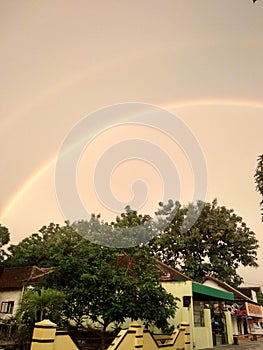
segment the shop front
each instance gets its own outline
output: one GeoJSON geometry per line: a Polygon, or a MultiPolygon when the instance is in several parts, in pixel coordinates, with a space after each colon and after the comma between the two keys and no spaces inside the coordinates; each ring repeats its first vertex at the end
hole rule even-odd
{"type": "Polygon", "coordinates": [[[171,323],[176,327],[182,322],[186,322],[190,324],[191,342],[191,348],[199,349],[210,348],[215,345],[224,344],[233,344],[233,336],[230,312],[224,307],[228,303],[233,302],[234,298],[233,294],[228,292],[209,287],[193,281],[188,281],[180,282],[170,281],[162,284],[165,289],[180,299],[174,320],[171,323]]]}
{"type": "MultiPolygon", "coordinates": [[[[213,346],[225,344],[233,344],[233,336],[231,319],[231,315],[226,305],[234,300],[233,294],[225,291],[221,291],[217,289],[194,282],[193,286],[194,312],[195,316],[198,312],[202,313],[206,310],[209,310],[212,344],[213,346]]],[[[199,333],[202,329],[202,323],[201,325],[195,322],[195,333],[199,333]]]]}
{"type": "Polygon", "coordinates": [[[255,303],[245,302],[246,314],[247,322],[247,326],[249,334],[256,335],[263,335],[262,322],[263,317],[262,312],[262,306],[259,306],[261,305],[255,303]]]}

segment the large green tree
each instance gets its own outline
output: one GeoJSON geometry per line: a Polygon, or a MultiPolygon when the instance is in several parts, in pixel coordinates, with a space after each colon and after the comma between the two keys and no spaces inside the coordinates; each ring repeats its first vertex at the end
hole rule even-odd
{"type": "Polygon", "coordinates": [[[207,275],[213,276],[226,282],[233,286],[237,286],[243,281],[237,270],[240,265],[256,267],[257,265],[256,258],[257,254],[258,242],[254,233],[249,229],[240,216],[236,215],[232,209],[228,209],[223,206],[218,206],[217,201],[215,200],[211,203],[198,202],[197,204],[191,204],[184,208],[177,202],[169,201],[168,205],[161,205],[159,212],[161,224],[165,228],[158,236],[149,243],[153,253],[157,256],[165,263],[179,269],[193,279],[199,281],[207,275]],[[165,227],[165,221],[168,221],[165,227]]]}
{"type": "Polygon", "coordinates": [[[105,248],[100,248],[89,256],[88,260],[80,265],[75,260],[74,267],[74,277],[72,274],[72,264],[62,265],[49,279],[48,284],[57,289],[62,289],[67,296],[68,307],[64,311],[68,319],[73,319],[79,326],[87,324],[91,321],[100,326],[102,337],[102,344],[105,344],[105,333],[110,324],[112,325],[119,326],[128,318],[135,320],[141,319],[146,327],[153,325],[163,329],[167,329],[168,325],[167,319],[174,315],[176,306],[175,299],[163,289],[160,283],[160,277],[156,267],[156,262],[150,255],[141,250],[134,250],[130,255],[124,254],[119,254],[111,249],[105,248]],[[67,276],[71,272],[71,279],[70,284],[61,283],[63,277],[67,276]]]}
{"type": "Polygon", "coordinates": [[[99,215],[92,215],[91,219],[88,221],[83,220],[73,223],[72,226],[80,235],[88,240],[100,245],[117,248],[125,248],[133,246],[138,246],[143,242],[149,241],[154,236],[154,227],[152,224],[150,215],[141,215],[136,210],[132,210],[128,205],[120,216],[117,216],[115,221],[105,223],[101,220],[99,215]]]}
{"type": "Polygon", "coordinates": [[[259,192],[262,197],[262,199],[260,203],[261,208],[262,212],[262,222],[263,220],[263,154],[258,157],[258,161],[256,170],[255,174],[256,188],[258,192],[259,192]]]}
{"type": "Polygon", "coordinates": [[[76,233],[67,221],[64,226],[52,223],[47,226],[43,226],[39,231],[24,239],[17,245],[12,244],[8,249],[8,256],[4,263],[7,266],[25,266],[34,265],[40,267],[55,267],[60,265],[64,257],[80,254],[80,250],[90,244],[86,240],[76,233]]]}
{"type": "MultiPolygon", "coordinates": [[[[168,318],[173,316],[176,308],[176,302],[174,297],[166,292],[160,283],[160,276],[156,268],[156,260],[149,252],[136,248],[121,249],[102,247],[83,238],[66,222],[65,226],[51,224],[42,228],[39,232],[25,239],[17,245],[12,245],[9,249],[9,257],[6,262],[7,266],[35,265],[54,268],[54,272],[41,281],[42,286],[63,292],[65,296],[65,301],[62,314],[64,319],[73,320],[77,326],[85,326],[87,319],[101,325],[103,345],[105,332],[110,323],[120,325],[125,319],[130,318],[136,320],[140,318],[146,326],[155,325],[160,328],[164,329],[168,327],[168,318]]],[[[97,225],[106,225],[97,221],[97,225]]]]}

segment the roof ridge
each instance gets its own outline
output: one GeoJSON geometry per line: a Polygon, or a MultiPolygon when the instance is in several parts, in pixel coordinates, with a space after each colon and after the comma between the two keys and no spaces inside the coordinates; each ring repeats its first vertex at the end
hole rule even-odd
{"type": "Polygon", "coordinates": [[[237,289],[233,287],[227,283],[212,276],[206,276],[202,279],[201,283],[202,283],[209,279],[214,281],[220,285],[221,285],[222,288],[222,285],[228,288],[232,291],[233,291],[237,294],[243,298],[247,300],[252,301],[252,300],[240,291],[237,289]]]}

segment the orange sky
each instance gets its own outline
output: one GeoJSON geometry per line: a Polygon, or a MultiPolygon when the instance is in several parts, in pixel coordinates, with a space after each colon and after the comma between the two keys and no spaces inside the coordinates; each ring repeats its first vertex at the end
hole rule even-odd
{"type": "MultiPolygon", "coordinates": [[[[41,226],[50,222],[63,222],[64,218],[57,203],[54,176],[56,158],[64,138],[80,120],[96,110],[113,104],[131,102],[149,103],[166,109],[184,122],[199,143],[205,158],[207,170],[207,202],[218,197],[219,204],[233,208],[256,233],[259,240],[263,242],[259,206],[260,196],[256,193],[253,177],[256,165],[257,156],[262,153],[263,105],[263,77],[262,73],[263,51],[263,1],[259,0],[253,6],[252,1],[227,0],[149,1],[100,1],[96,2],[80,0],[13,1],[3,0],[0,5],[0,37],[2,52],[0,59],[1,75],[0,104],[1,151],[2,169],[1,176],[2,184],[0,200],[1,223],[9,227],[14,242],[38,230],[41,226]]],[[[88,212],[100,212],[107,218],[115,215],[100,202],[94,189],[93,171],[98,160],[105,150],[120,141],[130,138],[148,140],[169,154],[179,173],[182,203],[190,201],[194,185],[189,160],[177,144],[158,131],[143,127],[132,128],[123,121],[122,125],[101,131],[83,153],[77,171],[78,188],[83,202],[88,212]]],[[[140,210],[147,213],[153,211],[163,194],[162,172],[167,169],[155,169],[145,160],[131,160],[122,163],[112,174],[104,174],[112,177],[112,192],[125,205],[132,197],[131,187],[136,178],[142,178],[148,186],[148,194],[140,210]]],[[[262,284],[263,252],[260,248],[259,253],[260,268],[256,270],[241,270],[247,283],[262,284]]]]}

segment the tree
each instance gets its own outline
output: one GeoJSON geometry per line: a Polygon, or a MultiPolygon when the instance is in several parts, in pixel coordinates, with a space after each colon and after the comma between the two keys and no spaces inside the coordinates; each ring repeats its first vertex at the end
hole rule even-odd
{"type": "Polygon", "coordinates": [[[18,311],[16,317],[21,321],[31,325],[38,321],[42,321],[44,318],[48,318],[55,322],[59,322],[61,317],[59,314],[62,313],[65,297],[64,293],[50,288],[46,289],[42,288],[40,289],[33,289],[26,291],[23,297],[18,311]]]}
{"type": "Polygon", "coordinates": [[[238,275],[237,269],[240,265],[256,267],[257,265],[256,261],[258,242],[254,233],[246,226],[241,217],[236,215],[232,209],[228,209],[223,206],[218,206],[215,199],[212,204],[200,202],[196,204],[190,204],[187,208],[182,208],[178,202],[169,201],[168,205],[162,205],[159,212],[162,214],[162,221],[167,220],[168,224],[162,233],[156,238],[152,240],[149,244],[154,254],[160,258],[165,263],[179,269],[184,273],[195,280],[199,281],[207,275],[213,276],[226,282],[235,287],[239,285],[242,281],[242,277],[238,275]],[[189,226],[189,222],[194,224],[189,226]]]}
{"type": "Polygon", "coordinates": [[[174,315],[176,307],[176,302],[174,297],[166,292],[160,283],[160,276],[156,268],[156,261],[151,255],[142,250],[133,248],[129,255],[125,254],[121,254],[116,250],[108,248],[96,246],[90,246],[90,250],[85,259],[79,259],[74,256],[64,259],[64,263],[57,268],[54,273],[49,275],[45,281],[46,285],[64,292],[66,296],[66,306],[64,310],[64,314],[68,320],[74,320],[77,326],[91,326],[91,322],[100,325],[102,344],[103,349],[105,346],[105,333],[110,324],[114,324],[118,327],[128,318],[135,320],[141,319],[146,327],[154,325],[162,329],[168,329],[168,319],[174,315]]]}
{"type": "Polygon", "coordinates": [[[258,293],[257,294],[257,300],[259,304],[263,306],[263,295],[262,291],[258,293]]]}
{"type": "MultiPolygon", "coordinates": [[[[144,323],[146,327],[153,325],[163,329],[168,328],[168,319],[173,316],[176,308],[176,302],[174,297],[166,292],[160,283],[160,276],[156,268],[156,259],[144,250],[136,248],[122,249],[103,247],[88,241],[79,235],[66,222],[65,226],[51,224],[42,228],[39,233],[35,234],[18,244],[9,248],[10,255],[5,264],[11,266],[15,264],[30,265],[35,264],[41,267],[53,267],[55,272],[41,279],[41,286],[54,289],[63,292],[65,296],[65,301],[63,305],[63,319],[70,321],[75,321],[76,326],[82,326],[89,325],[88,320],[101,325],[102,343],[105,348],[105,331],[110,324],[120,325],[127,317],[136,320],[140,318],[144,323]]],[[[96,225],[107,225],[98,221],[96,225]]],[[[98,227],[100,232],[104,229],[98,227]]]]}
{"type": "Polygon", "coordinates": [[[55,267],[60,265],[61,261],[64,257],[80,253],[80,247],[84,247],[90,243],[74,231],[67,221],[63,227],[57,224],[51,223],[47,226],[43,226],[39,231],[24,239],[18,245],[11,245],[8,249],[9,254],[7,258],[4,262],[5,266],[32,266],[34,265],[40,267],[55,267]]]}
{"type": "Polygon", "coordinates": [[[262,222],[263,220],[263,154],[258,157],[258,162],[255,174],[256,188],[258,192],[259,192],[262,197],[262,199],[260,203],[261,208],[262,212],[262,222]]]}
{"type": "Polygon", "coordinates": [[[4,259],[6,255],[5,251],[1,248],[9,242],[10,238],[10,234],[8,229],[0,224],[0,261],[1,263],[4,259]]]}
{"type": "Polygon", "coordinates": [[[72,226],[81,236],[92,242],[105,246],[116,248],[125,248],[133,246],[137,246],[144,242],[148,241],[152,238],[154,233],[150,215],[143,215],[139,214],[134,210],[127,206],[124,213],[116,217],[116,220],[109,223],[100,220],[100,215],[92,215],[89,221],[82,220],[73,223],[72,226]]]}

